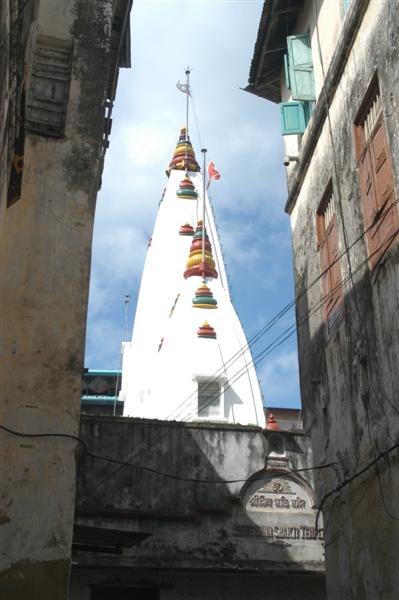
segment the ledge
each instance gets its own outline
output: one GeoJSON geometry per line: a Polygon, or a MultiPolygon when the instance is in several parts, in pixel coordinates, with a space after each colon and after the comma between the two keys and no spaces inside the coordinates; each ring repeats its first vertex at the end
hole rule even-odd
{"type": "Polygon", "coordinates": [[[213,429],[255,432],[264,432],[263,428],[257,425],[245,425],[229,423],[225,423],[218,421],[213,422],[203,421],[192,421],[188,422],[184,421],[173,421],[166,420],[135,417],[129,417],[105,415],[87,415],[81,414],[81,424],[89,421],[106,422],[111,422],[128,425],[138,424],[141,425],[156,425],[170,427],[182,427],[192,429],[213,429]]]}

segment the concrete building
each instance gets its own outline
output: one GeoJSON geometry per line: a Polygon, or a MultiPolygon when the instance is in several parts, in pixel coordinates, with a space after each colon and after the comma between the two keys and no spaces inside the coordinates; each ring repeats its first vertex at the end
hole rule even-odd
{"type": "Polygon", "coordinates": [[[76,474],[75,453],[79,424],[81,385],[92,233],[96,196],[100,183],[119,69],[130,65],[129,16],[132,0],[5,0],[0,3],[0,287],[0,406],[1,484],[0,507],[0,597],[12,599],[65,600],[67,593],[71,547],[76,474]]]}
{"type": "Polygon", "coordinates": [[[331,470],[322,470],[316,480],[317,503],[324,516],[328,598],[394,599],[399,588],[399,573],[396,566],[399,543],[398,481],[399,385],[398,367],[399,345],[398,242],[399,130],[398,111],[399,6],[398,2],[366,0],[325,1],[317,0],[267,0],[264,5],[247,90],[280,105],[282,131],[286,154],[288,193],[286,209],[291,218],[297,304],[300,374],[305,430],[311,434],[314,454],[318,463],[335,463],[339,473],[338,481],[331,470]]]}
{"type": "Polygon", "coordinates": [[[91,454],[81,452],[79,459],[70,600],[187,599],[198,600],[250,597],[254,599],[323,600],[325,595],[322,531],[316,533],[313,490],[314,472],[305,468],[313,463],[309,440],[301,431],[264,430],[258,427],[206,422],[199,423],[88,415],[82,417],[80,434],[91,454]]]}
{"type": "Polygon", "coordinates": [[[153,234],[147,252],[135,317],[132,341],[124,344],[121,398],[124,402],[124,415],[176,420],[211,420],[265,426],[260,388],[252,358],[242,327],[232,304],[221,250],[212,210],[204,184],[205,173],[201,172],[186,129],[182,129],[175,151],[167,171],[168,181],[160,202],[153,234]]]}

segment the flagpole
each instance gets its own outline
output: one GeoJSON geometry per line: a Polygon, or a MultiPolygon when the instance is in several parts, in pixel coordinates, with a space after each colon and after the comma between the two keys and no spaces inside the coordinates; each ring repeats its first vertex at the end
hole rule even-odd
{"type": "MultiPolygon", "coordinates": [[[[186,90],[187,88],[186,97],[186,141],[187,143],[189,138],[188,139],[189,115],[189,103],[190,89],[189,84],[190,68],[188,65],[185,72],[186,76],[186,90]]],[[[186,142],[185,154],[185,167],[187,171],[188,169],[188,149],[187,144],[186,142]]]]}
{"type": "Polygon", "coordinates": [[[206,155],[207,151],[204,147],[201,151],[203,155],[203,199],[202,197],[203,203],[202,230],[202,275],[205,280],[206,267],[205,252],[205,222],[206,208],[205,204],[206,182],[206,155]]]}

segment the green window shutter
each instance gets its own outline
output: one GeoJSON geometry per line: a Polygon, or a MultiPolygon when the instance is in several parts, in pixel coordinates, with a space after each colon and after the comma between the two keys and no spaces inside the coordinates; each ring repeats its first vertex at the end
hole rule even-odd
{"type": "Polygon", "coordinates": [[[315,100],[315,90],[313,68],[312,56],[309,33],[287,37],[289,76],[292,93],[293,100],[315,100]]]}
{"type": "Polygon", "coordinates": [[[306,125],[305,122],[304,108],[302,102],[288,102],[280,104],[281,118],[281,127],[282,135],[302,134],[305,130],[306,125]]]}
{"type": "Polygon", "coordinates": [[[285,75],[286,85],[288,89],[291,89],[290,80],[289,69],[288,56],[286,53],[284,56],[284,63],[285,75]]]}

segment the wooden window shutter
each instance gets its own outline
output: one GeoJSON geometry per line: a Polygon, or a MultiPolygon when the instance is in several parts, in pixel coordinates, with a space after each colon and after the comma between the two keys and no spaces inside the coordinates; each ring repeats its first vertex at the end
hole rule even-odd
{"type": "Polygon", "coordinates": [[[398,232],[399,223],[398,210],[395,201],[396,200],[391,161],[382,111],[382,104],[377,79],[375,78],[363,104],[360,115],[355,122],[356,141],[358,161],[358,168],[368,251],[371,269],[373,268],[394,240],[398,232]]]}
{"type": "Polygon", "coordinates": [[[302,134],[305,130],[306,126],[303,103],[301,102],[288,102],[280,104],[281,128],[282,135],[302,134]]]}
{"type": "Polygon", "coordinates": [[[373,225],[377,211],[377,204],[373,172],[370,149],[368,145],[364,145],[358,164],[360,182],[363,204],[363,212],[365,228],[367,232],[366,236],[368,245],[368,251],[371,258],[371,263],[376,260],[376,255],[379,245],[379,235],[378,228],[375,224],[373,225]]]}
{"type": "Polygon", "coordinates": [[[377,210],[380,210],[391,196],[393,190],[392,171],[389,159],[387,155],[387,144],[384,125],[381,118],[379,123],[371,137],[370,142],[371,158],[373,170],[375,178],[376,196],[377,210]]]}
{"type": "Polygon", "coordinates": [[[382,117],[377,126],[370,139],[370,153],[375,185],[376,201],[376,222],[375,227],[378,231],[378,235],[379,245],[376,258],[382,256],[394,239],[398,232],[399,223],[398,212],[398,208],[395,203],[395,196],[392,169],[384,123],[382,117]]]}
{"type": "Polygon", "coordinates": [[[328,312],[329,299],[327,297],[330,292],[331,288],[331,275],[329,267],[329,258],[327,240],[325,236],[319,245],[320,264],[321,278],[322,296],[324,300],[323,312],[326,313],[328,312]]]}
{"type": "Polygon", "coordinates": [[[289,81],[291,88],[293,100],[316,100],[315,91],[312,54],[309,34],[287,36],[288,58],[289,81]]]}
{"type": "Polygon", "coordinates": [[[336,215],[334,198],[331,183],[330,183],[324,196],[317,214],[317,229],[318,247],[320,260],[321,282],[323,305],[323,314],[329,325],[334,321],[338,313],[336,311],[343,298],[341,266],[339,258],[339,241],[338,224],[336,215]]]}

